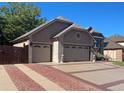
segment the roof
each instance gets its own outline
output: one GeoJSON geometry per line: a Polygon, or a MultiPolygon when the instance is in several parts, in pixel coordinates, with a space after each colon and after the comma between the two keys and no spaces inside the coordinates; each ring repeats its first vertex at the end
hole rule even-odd
{"type": "Polygon", "coordinates": [[[104,50],[105,48],[105,50],[110,49],[124,49],[124,47],[119,44],[118,44],[115,42],[107,38],[107,39],[104,40],[105,44],[104,50]]]}
{"type": "Polygon", "coordinates": [[[96,40],[87,32],[87,29],[85,29],[79,28],[81,27],[75,24],[73,24],[67,28],[53,37],[54,38],[56,38],[60,36],[69,30],[74,29],[81,30],[79,31],[84,31],[89,34],[94,41],[96,40]]]}
{"type": "Polygon", "coordinates": [[[53,37],[54,38],[56,38],[60,36],[66,32],[67,31],[73,28],[75,24],[73,24],[67,28],[53,37]]]}
{"type": "Polygon", "coordinates": [[[87,33],[86,29],[79,28],[81,27],[75,24],[73,24],[61,32],[54,36],[54,38],[58,37],[65,33],[67,31],[71,29],[82,30],[80,31],[85,30],[87,33]]]}
{"type": "Polygon", "coordinates": [[[108,38],[115,42],[124,42],[124,36],[118,35],[113,35],[115,36],[111,36],[108,38]]]}
{"type": "Polygon", "coordinates": [[[71,29],[77,29],[82,31],[86,31],[86,33],[88,33],[92,38],[94,40],[95,42],[95,40],[91,34],[89,34],[90,33],[86,30],[88,29],[83,29],[79,26],[75,24],[72,22],[71,22],[68,20],[60,16],[56,18],[41,25],[28,32],[21,36],[10,42],[13,43],[22,42],[23,40],[27,40],[31,37],[30,36],[38,32],[38,31],[42,31],[40,30],[42,29],[56,21],[59,21],[64,22],[69,24],[71,26],[69,26],[60,32],[55,34],[56,35],[52,36],[52,38],[56,38],[60,36],[67,31],[71,29]]]}
{"type": "Polygon", "coordinates": [[[65,23],[73,24],[73,22],[71,22],[68,20],[60,16],[56,18],[45,23],[37,27],[32,30],[17,38],[11,41],[11,43],[14,43],[19,41],[28,39],[29,36],[39,31],[48,25],[56,21],[67,22],[65,23]]]}

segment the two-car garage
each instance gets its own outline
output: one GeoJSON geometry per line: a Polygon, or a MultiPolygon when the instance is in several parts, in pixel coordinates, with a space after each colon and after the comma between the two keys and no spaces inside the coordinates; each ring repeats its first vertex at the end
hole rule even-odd
{"type": "MultiPolygon", "coordinates": [[[[89,46],[77,45],[73,45],[65,44],[63,48],[64,48],[64,52],[63,50],[64,56],[63,60],[66,62],[69,61],[67,62],[71,61],[69,62],[78,61],[89,61],[90,59],[90,51],[89,46]]],[[[53,45],[43,44],[33,44],[32,47],[33,47],[32,52],[33,62],[48,62],[52,61],[51,59],[52,55],[52,51],[50,50],[52,50],[51,46],[53,45]]]]}
{"type": "Polygon", "coordinates": [[[64,61],[89,61],[90,59],[90,51],[89,46],[75,45],[71,45],[67,44],[65,45],[64,46],[64,61]]]}

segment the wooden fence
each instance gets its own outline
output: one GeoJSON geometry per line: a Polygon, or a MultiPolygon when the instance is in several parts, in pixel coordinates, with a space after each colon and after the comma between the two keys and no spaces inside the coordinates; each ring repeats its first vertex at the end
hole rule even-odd
{"type": "Polygon", "coordinates": [[[0,64],[13,64],[24,63],[28,63],[28,47],[27,46],[23,48],[19,47],[16,47],[4,45],[1,46],[0,44],[0,64]]]}

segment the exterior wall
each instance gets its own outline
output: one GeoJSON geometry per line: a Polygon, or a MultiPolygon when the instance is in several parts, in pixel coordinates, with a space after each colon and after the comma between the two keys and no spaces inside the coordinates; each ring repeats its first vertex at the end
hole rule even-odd
{"type": "Polygon", "coordinates": [[[93,40],[89,35],[88,33],[80,31],[72,30],[70,31],[63,35],[65,36],[62,38],[64,38],[63,41],[64,43],[68,43],[79,44],[83,44],[81,45],[85,44],[84,45],[92,46],[93,44],[93,40]],[[79,33],[80,37],[78,39],[78,35],[79,33]]]}
{"type": "Polygon", "coordinates": [[[29,39],[29,43],[28,50],[28,62],[31,63],[32,63],[32,48],[30,44],[31,43],[31,39],[29,39]]]}
{"type": "Polygon", "coordinates": [[[122,52],[123,54],[122,50],[116,50],[116,59],[120,61],[123,61],[123,55],[122,52]]]}
{"type": "Polygon", "coordinates": [[[117,43],[119,44],[123,46],[124,46],[124,42],[120,42],[122,43],[117,43]]]}
{"type": "Polygon", "coordinates": [[[110,58],[109,60],[112,61],[122,61],[122,50],[120,49],[116,50],[104,50],[104,55],[110,58]]]}
{"type": "Polygon", "coordinates": [[[59,55],[58,59],[59,57],[59,62],[62,63],[63,63],[64,59],[64,53],[63,55],[64,49],[64,48],[63,44],[59,41],[59,48],[58,55],[59,53],[58,57],[59,55]]]}
{"type": "Polygon", "coordinates": [[[94,60],[93,56],[94,58],[93,48],[91,46],[90,51],[90,61],[93,61],[94,60]]]}
{"type": "Polygon", "coordinates": [[[63,62],[63,46],[61,42],[59,41],[54,41],[53,44],[53,54],[52,58],[53,60],[51,61],[58,63],[63,62]]]}
{"type": "MultiPolygon", "coordinates": [[[[80,45],[84,46],[82,45],[87,46],[89,46],[87,47],[93,46],[94,42],[92,38],[91,39],[91,35],[90,37],[88,33],[75,30],[72,30],[64,34],[63,39],[63,43],[66,44],[80,45]],[[77,38],[77,34],[79,33],[80,34],[80,38],[77,38]]],[[[93,60],[93,52],[91,51],[92,49],[91,47],[89,51],[90,51],[90,60],[93,60]]]]}
{"type": "Polygon", "coordinates": [[[29,45],[29,40],[26,41],[22,42],[12,45],[14,46],[17,47],[23,47],[27,45],[29,45]]]}

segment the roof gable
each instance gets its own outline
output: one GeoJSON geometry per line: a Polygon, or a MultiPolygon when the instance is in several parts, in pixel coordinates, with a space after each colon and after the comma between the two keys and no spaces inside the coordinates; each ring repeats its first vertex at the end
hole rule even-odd
{"type": "Polygon", "coordinates": [[[81,27],[75,24],[73,24],[67,28],[53,37],[54,38],[56,38],[64,34],[70,30],[73,29],[79,30],[85,32],[95,41],[95,40],[92,36],[87,30],[88,29],[84,29],[80,28],[81,27]]]}
{"type": "Polygon", "coordinates": [[[109,39],[105,39],[104,42],[105,42],[105,46],[104,49],[123,49],[124,47],[120,45],[109,39]]]}

